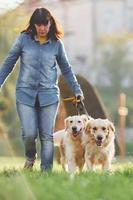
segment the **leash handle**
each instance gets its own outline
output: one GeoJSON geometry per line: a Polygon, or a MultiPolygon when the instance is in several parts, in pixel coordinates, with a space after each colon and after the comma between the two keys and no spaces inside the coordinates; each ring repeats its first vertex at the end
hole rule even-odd
{"type": "Polygon", "coordinates": [[[70,101],[75,104],[78,102],[80,102],[80,99],[78,99],[75,97],[67,97],[62,100],[65,102],[69,102],[70,101]]]}
{"type": "Polygon", "coordinates": [[[80,95],[76,97],[75,96],[73,97],[68,97],[63,99],[64,102],[70,102],[70,100],[73,104],[73,106],[74,104],[77,110],[78,114],[78,115],[85,114],[88,116],[89,116],[89,115],[82,100],[80,99],[80,95]]]}

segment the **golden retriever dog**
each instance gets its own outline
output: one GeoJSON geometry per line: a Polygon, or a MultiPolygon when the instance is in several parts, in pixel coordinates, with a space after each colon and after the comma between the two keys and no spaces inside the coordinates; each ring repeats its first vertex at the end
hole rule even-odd
{"type": "Polygon", "coordinates": [[[60,143],[59,147],[61,158],[60,160],[61,162],[62,167],[71,174],[75,172],[77,168],[81,171],[84,165],[84,161],[85,161],[84,157],[85,149],[83,145],[82,144],[82,138],[88,121],[88,117],[85,115],[80,115],[82,116],[76,115],[72,116],[69,116],[69,117],[65,119],[65,129],[54,133],[54,141],[57,141],[57,139],[60,143]]]}
{"type": "Polygon", "coordinates": [[[115,150],[114,144],[115,134],[115,129],[113,123],[107,119],[103,119],[97,118],[99,119],[90,119],[86,127],[85,136],[84,134],[83,142],[85,146],[85,160],[87,168],[90,169],[94,170],[96,165],[100,164],[102,165],[102,169],[106,170],[110,170],[111,168],[111,163],[114,156],[115,150]]]}

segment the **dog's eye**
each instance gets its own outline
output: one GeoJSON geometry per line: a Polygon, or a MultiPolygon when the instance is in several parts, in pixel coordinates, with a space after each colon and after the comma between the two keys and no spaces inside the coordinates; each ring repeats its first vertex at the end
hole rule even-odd
{"type": "Polygon", "coordinates": [[[70,120],[70,123],[73,123],[73,120],[70,120]]]}
{"type": "Polygon", "coordinates": [[[102,130],[105,131],[106,129],[106,127],[102,127],[102,130]]]}
{"type": "Polygon", "coordinates": [[[97,129],[97,127],[93,127],[93,130],[96,131],[97,129]]]}
{"type": "Polygon", "coordinates": [[[78,122],[79,123],[81,123],[80,119],[78,122]]]}

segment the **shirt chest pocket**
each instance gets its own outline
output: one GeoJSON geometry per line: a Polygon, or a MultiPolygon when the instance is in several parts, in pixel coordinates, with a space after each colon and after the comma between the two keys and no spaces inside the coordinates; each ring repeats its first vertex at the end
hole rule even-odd
{"type": "Polygon", "coordinates": [[[50,67],[50,68],[54,68],[52,67],[54,66],[56,61],[56,57],[54,55],[44,54],[43,57],[43,63],[50,67]]]}
{"type": "Polygon", "coordinates": [[[47,55],[49,54],[43,56],[43,67],[45,71],[45,72],[47,75],[51,75],[56,72],[57,68],[56,70],[56,57],[53,55],[47,55]]]}
{"type": "Polygon", "coordinates": [[[48,77],[46,78],[52,81],[56,80],[57,78],[57,70],[56,66],[49,67],[51,66],[48,65],[44,67],[46,68],[42,69],[45,70],[43,72],[45,77],[48,77]]]}

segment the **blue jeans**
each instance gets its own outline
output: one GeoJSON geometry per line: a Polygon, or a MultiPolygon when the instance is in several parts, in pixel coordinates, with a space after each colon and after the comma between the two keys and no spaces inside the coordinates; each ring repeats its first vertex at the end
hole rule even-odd
{"type": "Polygon", "coordinates": [[[56,116],[58,108],[58,102],[54,104],[46,106],[41,107],[39,106],[39,102],[37,101],[34,107],[29,106],[18,102],[16,103],[17,107],[17,110],[20,121],[22,131],[22,135],[24,142],[25,150],[25,154],[28,160],[35,160],[36,156],[36,140],[39,133],[39,135],[41,146],[41,164],[40,166],[42,170],[47,170],[52,169],[53,163],[54,146],[53,141],[53,130],[55,123],[56,116]]]}

